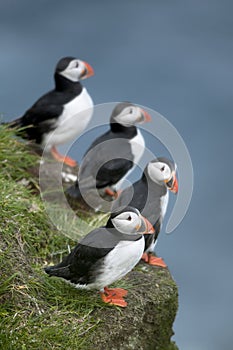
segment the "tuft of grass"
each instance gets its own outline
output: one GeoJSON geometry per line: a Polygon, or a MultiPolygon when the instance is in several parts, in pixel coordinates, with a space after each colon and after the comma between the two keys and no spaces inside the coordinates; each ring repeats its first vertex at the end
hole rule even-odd
{"type": "Polygon", "coordinates": [[[32,153],[25,152],[25,150],[27,143],[15,136],[15,129],[8,129],[6,125],[0,125],[0,133],[1,137],[0,144],[0,156],[1,174],[4,175],[6,179],[13,179],[17,181],[21,179],[25,179],[35,181],[27,170],[39,162],[39,157],[32,153]]]}

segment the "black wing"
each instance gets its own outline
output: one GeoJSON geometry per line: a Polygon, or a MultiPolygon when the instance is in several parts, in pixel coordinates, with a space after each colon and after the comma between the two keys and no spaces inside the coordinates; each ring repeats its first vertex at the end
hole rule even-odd
{"type": "Polygon", "coordinates": [[[127,159],[122,158],[118,158],[107,162],[100,168],[97,174],[96,179],[96,187],[98,188],[102,188],[108,186],[114,185],[115,184],[122,179],[133,166],[134,165],[132,161],[127,159]]]}
{"type": "Polygon", "coordinates": [[[63,112],[63,106],[60,102],[59,93],[53,91],[43,96],[29,109],[25,113],[21,118],[21,126],[26,127],[25,132],[26,138],[31,140],[35,140],[37,143],[41,143],[43,135],[44,134],[55,130],[58,116],[63,112]]]}
{"type": "Polygon", "coordinates": [[[96,276],[100,271],[103,264],[104,258],[113,248],[117,242],[115,236],[110,233],[104,228],[100,228],[90,232],[87,236],[84,237],[81,241],[72,251],[68,256],[64,258],[62,262],[57,265],[45,268],[45,272],[51,276],[55,276],[63,278],[75,284],[82,284],[80,285],[89,284],[94,282],[96,276]]]}
{"type": "Polygon", "coordinates": [[[136,182],[130,186],[124,189],[117,200],[114,202],[113,209],[117,209],[117,207],[133,206],[133,207],[137,208],[140,212],[145,208],[148,196],[148,189],[147,182],[142,182],[142,180],[141,179],[136,182]]]}
{"type": "Polygon", "coordinates": [[[91,144],[84,154],[84,158],[88,153],[88,152],[94,148],[96,146],[104,142],[105,141],[112,139],[114,136],[112,132],[110,131],[112,130],[108,130],[108,131],[96,138],[91,144]]]}
{"type": "Polygon", "coordinates": [[[45,272],[51,276],[55,276],[63,278],[75,284],[79,284],[83,285],[93,283],[95,279],[96,274],[103,264],[103,260],[107,253],[113,249],[111,248],[97,248],[86,246],[87,245],[78,244],[73,250],[60,264],[53,266],[45,268],[45,272]]]}
{"type": "Polygon", "coordinates": [[[95,146],[90,148],[86,154],[81,164],[80,170],[78,176],[80,184],[87,188],[91,188],[95,187],[100,188],[113,185],[119,181],[133,166],[133,155],[131,151],[131,147],[129,141],[124,138],[113,138],[107,139],[111,134],[106,132],[105,136],[101,137],[95,142],[95,146]]]}
{"type": "Polygon", "coordinates": [[[62,113],[64,104],[65,104],[71,100],[77,95],[75,91],[66,91],[65,95],[64,92],[60,91],[52,90],[44,95],[40,98],[33,104],[31,108],[29,108],[21,118],[23,125],[25,126],[33,124],[33,125],[37,126],[41,123],[46,122],[47,120],[56,118],[62,113]]]}
{"type": "Polygon", "coordinates": [[[56,129],[58,116],[62,113],[63,108],[60,106],[51,105],[48,107],[46,107],[46,111],[44,108],[33,108],[27,111],[22,119],[21,124],[22,127],[28,127],[25,129],[26,137],[31,140],[35,140],[36,143],[42,143],[43,134],[48,133],[56,129]]]}
{"type": "MultiPolygon", "coordinates": [[[[104,166],[101,167],[97,174],[96,179],[96,183],[94,179],[94,178],[90,176],[90,177],[86,179],[87,181],[87,189],[89,189],[96,186],[98,189],[113,185],[114,184],[118,182],[133,166],[133,162],[122,159],[115,159],[117,160],[107,162],[104,166]],[[116,165],[117,162],[117,167],[116,165]]],[[[70,197],[74,199],[79,199],[82,197],[79,186],[79,181],[76,181],[75,184],[70,187],[66,190],[66,192],[69,196],[70,197]]],[[[81,182],[84,183],[84,181],[81,182]]]]}

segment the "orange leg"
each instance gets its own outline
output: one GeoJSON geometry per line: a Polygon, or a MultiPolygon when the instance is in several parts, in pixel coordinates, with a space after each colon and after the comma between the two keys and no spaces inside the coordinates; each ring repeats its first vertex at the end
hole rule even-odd
{"type": "Polygon", "coordinates": [[[100,292],[103,302],[107,303],[111,305],[117,305],[115,306],[125,307],[127,306],[127,302],[122,298],[127,295],[128,291],[120,288],[110,289],[109,290],[106,286],[104,289],[104,292],[100,292]]]}
{"type": "Polygon", "coordinates": [[[51,149],[51,153],[52,155],[57,161],[62,162],[71,167],[75,167],[77,164],[77,162],[71,158],[70,157],[61,155],[58,151],[54,145],[51,149]]]}
{"type": "Polygon", "coordinates": [[[114,197],[116,199],[118,198],[122,191],[123,190],[115,191],[108,187],[108,188],[105,189],[105,193],[111,197],[114,197]]]}
{"type": "Polygon", "coordinates": [[[151,253],[144,253],[141,258],[144,261],[150,265],[154,266],[167,267],[166,263],[164,262],[162,258],[159,258],[155,256],[151,253]]]}

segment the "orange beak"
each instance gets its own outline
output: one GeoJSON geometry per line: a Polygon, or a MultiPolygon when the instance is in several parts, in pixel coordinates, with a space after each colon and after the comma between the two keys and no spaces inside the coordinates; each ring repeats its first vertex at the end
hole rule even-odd
{"type": "Polygon", "coordinates": [[[149,220],[142,216],[141,217],[145,227],[145,230],[141,233],[146,234],[151,234],[155,233],[155,230],[152,225],[149,221],[149,220]]]}
{"type": "Polygon", "coordinates": [[[174,181],[172,187],[171,186],[170,191],[176,194],[178,193],[178,181],[176,177],[176,175],[174,175],[174,181]]]}
{"type": "Polygon", "coordinates": [[[94,70],[91,66],[91,65],[84,61],[83,60],[83,65],[84,63],[85,68],[81,76],[81,79],[85,79],[90,77],[94,75],[94,70]]]}
{"type": "Polygon", "coordinates": [[[144,117],[144,121],[146,122],[150,122],[151,121],[151,117],[149,113],[142,109],[142,112],[144,117]]]}

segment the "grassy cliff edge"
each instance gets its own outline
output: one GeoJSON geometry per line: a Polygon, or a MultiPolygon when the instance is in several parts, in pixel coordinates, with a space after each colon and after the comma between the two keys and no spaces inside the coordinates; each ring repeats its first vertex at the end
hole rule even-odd
{"type": "Polygon", "coordinates": [[[41,199],[34,189],[39,187],[36,177],[32,176],[28,169],[39,163],[39,158],[28,151],[26,145],[15,138],[12,131],[7,130],[4,126],[0,126],[0,195],[1,199],[0,226],[0,314],[1,318],[0,335],[0,344],[2,349],[19,349],[23,350],[34,349],[79,349],[86,350],[98,349],[125,350],[130,349],[155,350],[173,350],[177,349],[176,345],[170,340],[173,333],[172,326],[176,315],[178,304],[178,294],[177,287],[167,269],[153,268],[141,263],[121,281],[115,285],[128,289],[128,307],[124,309],[104,305],[96,291],[88,292],[78,290],[58,279],[48,277],[43,271],[43,267],[48,263],[58,261],[67,251],[68,246],[72,247],[77,243],[63,234],[53,226],[48,217],[41,199]]]}

